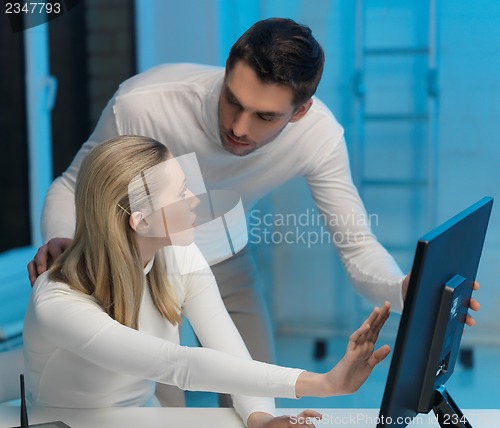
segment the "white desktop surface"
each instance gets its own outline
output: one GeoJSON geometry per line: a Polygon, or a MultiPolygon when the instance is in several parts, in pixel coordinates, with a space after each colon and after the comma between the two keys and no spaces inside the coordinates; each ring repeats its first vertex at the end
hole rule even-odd
{"type": "MultiPolygon", "coordinates": [[[[240,428],[245,427],[233,409],[173,408],[154,408],[136,407],[116,408],[101,409],[71,409],[29,408],[29,421],[30,425],[59,420],[64,422],[72,428],[124,428],[141,427],[154,428],[158,427],[192,428],[209,427],[226,428],[240,428]]],[[[317,427],[337,426],[350,426],[362,428],[368,427],[375,428],[378,415],[378,409],[317,409],[323,416],[323,421],[315,423],[317,427]]],[[[466,410],[464,413],[474,428],[489,428],[500,427],[500,410],[482,409],[480,410],[466,410]]],[[[14,406],[0,406],[0,427],[4,428],[19,426],[19,408],[14,406]]],[[[409,426],[423,428],[439,426],[433,415],[418,415],[409,426]]],[[[298,414],[302,409],[278,409],[276,414],[298,414]]]]}
{"type": "MultiPolygon", "coordinates": [[[[183,428],[240,428],[245,427],[233,409],[205,408],[121,408],[85,409],[29,408],[29,425],[59,420],[74,428],[131,428],[135,427],[144,428],[168,427],[183,428]]],[[[327,427],[350,426],[362,428],[375,428],[378,415],[378,409],[317,409],[324,417],[323,421],[315,423],[317,427],[327,427]]],[[[489,428],[500,427],[500,410],[491,410],[465,410],[464,413],[474,428],[489,428]]],[[[0,405],[0,428],[19,426],[19,408],[15,406],[0,405]]],[[[434,417],[430,415],[419,415],[409,426],[421,428],[440,427],[434,417]]],[[[297,414],[304,409],[287,409],[283,408],[277,410],[277,414],[297,414]]]]}

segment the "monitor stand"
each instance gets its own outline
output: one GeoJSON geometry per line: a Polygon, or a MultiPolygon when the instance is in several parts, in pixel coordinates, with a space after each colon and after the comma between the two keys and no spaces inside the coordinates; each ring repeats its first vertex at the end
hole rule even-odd
{"type": "Polygon", "coordinates": [[[463,413],[448,392],[444,386],[439,386],[435,391],[433,404],[432,408],[437,418],[441,428],[473,428],[463,413]]]}

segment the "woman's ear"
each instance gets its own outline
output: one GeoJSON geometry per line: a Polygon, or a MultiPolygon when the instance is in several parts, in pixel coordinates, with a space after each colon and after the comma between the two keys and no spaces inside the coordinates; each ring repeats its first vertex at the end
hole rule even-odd
{"type": "Polygon", "coordinates": [[[132,229],[138,233],[146,233],[149,228],[149,226],[147,222],[144,217],[143,213],[139,211],[132,213],[129,218],[129,224],[132,229]]]}

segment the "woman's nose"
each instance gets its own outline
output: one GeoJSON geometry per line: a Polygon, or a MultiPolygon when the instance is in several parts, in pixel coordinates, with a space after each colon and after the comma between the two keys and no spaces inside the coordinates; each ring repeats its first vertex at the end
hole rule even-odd
{"type": "Polygon", "coordinates": [[[200,199],[196,196],[188,189],[187,192],[187,196],[189,199],[189,203],[191,210],[193,210],[198,206],[200,205],[200,199]]]}

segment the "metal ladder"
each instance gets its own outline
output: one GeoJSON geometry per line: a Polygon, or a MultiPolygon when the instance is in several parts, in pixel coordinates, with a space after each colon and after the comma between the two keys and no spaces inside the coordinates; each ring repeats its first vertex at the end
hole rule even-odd
{"type": "MultiPolygon", "coordinates": [[[[435,226],[436,216],[438,88],[437,79],[436,0],[415,0],[395,2],[376,0],[356,0],[355,21],[355,60],[354,91],[356,102],[356,129],[353,148],[353,177],[369,213],[383,212],[379,225],[372,225],[377,237],[406,272],[411,268],[417,238],[435,226]],[[407,80],[399,94],[394,88],[400,79],[407,80]],[[424,20],[426,32],[422,31],[424,20]]],[[[358,322],[363,321],[373,306],[362,299],[356,299],[358,322]]],[[[385,326],[386,334],[395,335],[400,320],[392,318],[385,326]]]]}
{"type": "MultiPolygon", "coordinates": [[[[382,2],[378,0],[356,0],[355,23],[355,63],[354,92],[356,100],[356,129],[351,152],[353,156],[353,175],[359,191],[370,212],[386,211],[387,196],[381,198],[380,195],[399,194],[411,204],[406,213],[395,206],[394,215],[403,218],[412,213],[410,230],[405,232],[405,238],[394,242],[395,230],[400,224],[393,224],[392,235],[382,229],[376,232],[377,236],[390,252],[399,253],[407,259],[414,254],[415,238],[434,226],[436,221],[437,147],[437,117],[438,103],[436,26],[436,0],[401,2],[382,2]],[[405,19],[425,20],[426,30],[426,41],[393,41],[371,41],[370,37],[377,39],[377,32],[366,31],[371,19],[378,18],[377,29],[394,24],[383,19],[386,12],[403,14],[401,21],[394,26],[406,29],[412,25],[408,22],[404,27],[405,19]],[[400,102],[391,89],[391,84],[398,80],[398,74],[409,65],[412,82],[401,97],[407,100],[400,102]],[[404,171],[414,171],[410,174],[384,174],[393,171],[400,162],[405,162],[404,171]],[[371,165],[385,159],[382,173],[370,173],[371,165]],[[378,159],[372,160],[366,158],[371,153],[375,153],[378,159]],[[396,101],[405,106],[391,106],[391,101],[396,101]],[[386,159],[393,157],[392,163],[386,159]],[[388,90],[387,95],[381,88],[388,90]]],[[[422,22],[414,22],[413,27],[420,30],[422,22]]],[[[384,30],[380,32],[390,34],[391,30],[384,30]]],[[[415,38],[422,37],[420,32],[415,38]]],[[[398,34],[393,30],[393,36],[398,34]]]]}
{"type": "MultiPolygon", "coordinates": [[[[436,28],[436,0],[409,0],[396,2],[388,0],[356,0],[354,19],[355,69],[353,86],[355,98],[355,135],[346,139],[353,145],[349,148],[352,159],[353,178],[369,213],[387,212],[387,201],[391,194],[403,195],[410,202],[407,211],[395,209],[391,214],[400,218],[410,218],[411,226],[392,225],[386,230],[374,230],[377,237],[402,266],[412,260],[415,248],[416,238],[435,225],[436,212],[437,118],[438,98],[436,28]],[[383,64],[389,80],[398,72],[399,62],[404,58],[422,62],[420,75],[412,78],[420,80],[418,93],[410,95],[417,100],[418,109],[403,109],[386,105],[380,110],[380,103],[373,100],[377,95],[373,88],[372,74],[377,72],[377,67],[383,64]],[[399,40],[372,41],[366,27],[374,23],[368,22],[374,9],[378,14],[402,12],[408,20],[413,19],[412,25],[418,30],[417,38],[422,38],[421,27],[415,27],[425,21],[426,28],[425,43],[413,41],[404,43],[399,40]],[[408,170],[416,169],[414,163],[419,163],[420,170],[410,175],[373,174],[369,171],[383,159],[393,156],[393,144],[381,144],[381,140],[369,129],[374,127],[384,130],[385,139],[396,140],[400,155],[404,148],[419,154],[406,158],[408,170]],[[397,231],[409,227],[413,230],[406,231],[404,239],[394,240],[397,231]],[[406,127],[409,131],[407,136],[392,131],[398,127],[406,127]],[[423,138],[416,138],[411,135],[416,126],[423,138]],[[374,151],[375,146],[377,159],[366,159],[369,153],[374,151]]],[[[354,303],[357,320],[352,327],[356,328],[372,309],[372,305],[359,298],[354,303]]],[[[313,352],[314,358],[319,361],[328,354],[327,341],[323,339],[316,339],[313,352]]],[[[391,337],[397,330],[398,320],[389,321],[384,329],[391,337]]],[[[379,82],[379,86],[390,87],[391,81],[379,82]]],[[[380,27],[385,24],[379,20],[376,24],[380,27]]],[[[382,79],[386,76],[378,70],[382,79]]]]}
{"type": "MultiPolygon", "coordinates": [[[[405,252],[409,260],[413,257],[415,238],[436,225],[438,141],[437,137],[438,127],[438,99],[439,93],[437,79],[437,11],[436,0],[411,0],[405,4],[412,6],[420,13],[423,5],[426,9],[425,14],[427,30],[427,39],[425,44],[404,45],[394,44],[387,46],[372,45],[366,36],[367,18],[370,8],[381,4],[381,0],[356,0],[355,23],[355,68],[354,89],[357,107],[356,134],[354,150],[354,176],[361,196],[365,199],[371,188],[404,189],[408,192],[423,191],[425,193],[423,215],[422,230],[416,230],[408,243],[395,244],[382,235],[377,235],[389,251],[405,252]],[[425,81],[423,88],[426,109],[413,111],[390,111],[378,112],[367,107],[367,98],[370,93],[370,87],[367,83],[370,67],[366,65],[374,58],[420,57],[426,60],[425,74],[419,77],[425,81]],[[390,134],[391,125],[403,123],[416,123],[424,127],[425,139],[419,143],[425,146],[424,161],[424,174],[420,176],[400,178],[371,177],[366,173],[367,165],[365,153],[368,145],[377,143],[376,138],[371,139],[366,136],[366,128],[373,123],[383,124],[390,134]]],[[[464,368],[473,368],[473,348],[463,346],[458,357],[464,368]]],[[[400,144],[415,144],[410,138],[400,144]]],[[[392,7],[399,7],[403,2],[392,3],[392,7]]],[[[376,202],[370,207],[373,211],[378,209],[376,202]]],[[[360,313],[363,313],[363,308],[359,307],[360,313]]]]}

